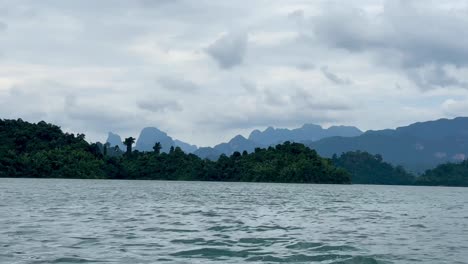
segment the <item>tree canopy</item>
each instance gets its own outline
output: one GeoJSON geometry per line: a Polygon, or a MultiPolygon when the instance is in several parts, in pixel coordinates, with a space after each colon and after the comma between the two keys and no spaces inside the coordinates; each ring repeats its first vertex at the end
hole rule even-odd
{"type": "Polygon", "coordinates": [[[396,167],[384,161],[381,155],[373,155],[366,152],[355,151],[343,153],[339,158],[335,154],[332,158],[333,163],[337,166],[346,169],[351,175],[352,183],[361,184],[375,184],[398,185],[406,185],[413,184],[415,177],[411,174],[405,171],[404,167],[398,166],[396,167]]]}
{"type": "Polygon", "coordinates": [[[100,143],[88,144],[82,134],[75,135],[61,132],[60,127],[42,122],[33,124],[20,120],[0,120],[0,177],[32,177],[43,178],[47,177],[76,178],[137,179],[183,180],[230,181],[283,182],[308,183],[349,183],[350,179],[348,174],[345,170],[334,167],[329,159],[322,158],[314,151],[301,144],[288,142],[266,149],[256,149],[253,154],[235,152],[231,157],[223,156],[217,161],[204,160],[193,154],[186,154],[178,147],[172,147],[169,153],[160,153],[161,144],[155,144],[152,152],[144,152],[132,151],[132,146],[136,140],[132,137],[125,139],[124,143],[127,147],[126,155],[119,155],[118,151],[100,143]]]}
{"type": "Polygon", "coordinates": [[[130,137],[123,142],[128,146],[125,156],[118,147],[111,148],[107,145],[99,143],[88,144],[83,134],[64,133],[59,127],[42,121],[34,124],[20,120],[0,120],[0,177],[70,178],[184,180],[267,182],[300,183],[336,183],[428,185],[468,186],[468,160],[457,164],[443,164],[417,177],[407,172],[400,166],[395,167],[383,161],[382,156],[359,151],[343,153],[340,157],[334,155],[332,159],[320,157],[316,151],[301,144],[288,142],[267,148],[257,148],[251,153],[234,152],[231,156],[222,155],[215,161],[200,158],[193,154],[187,154],[178,147],[172,147],[168,153],[161,152],[161,144],[156,143],[150,152],[131,151],[136,138],[130,137]]]}

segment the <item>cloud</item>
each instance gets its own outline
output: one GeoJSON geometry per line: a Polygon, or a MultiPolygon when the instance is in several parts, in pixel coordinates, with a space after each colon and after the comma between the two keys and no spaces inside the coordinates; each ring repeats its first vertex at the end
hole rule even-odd
{"type": "Polygon", "coordinates": [[[241,79],[240,82],[241,86],[248,92],[254,94],[252,93],[256,93],[258,90],[256,84],[250,81],[245,79],[241,79]]]}
{"type": "Polygon", "coordinates": [[[178,111],[182,111],[182,106],[176,101],[166,101],[158,99],[154,99],[156,100],[145,100],[139,101],[137,102],[137,106],[141,109],[146,110],[152,112],[163,112],[178,111]]]}
{"type": "Polygon", "coordinates": [[[341,98],[321,96],[321,94],[315,94],[305,88],[292,86],[288,86],[283,89],[279,89],[276,87],[256,87],[253,93],[233,98],[228,101],[219,103],[223,106],[223,111],[215,112],[208,112],[198,118],[198,122],[209,128],[222,130],[243,129],[275,125],[281,127],[291,127],[303,125],[305,123],[338,123],[346,119],[347,114],[352,111],[352,105],[346,102],[341,98]]]}
{"type": "Polygon", "coordinates": [[[218,64],[220,68],[226,69],[230,69],[242,63],[246,54],[247,46],[247,34],[236,34],[230,33],[222,36],[206,48],[205,50],[218,64]]]}
{"type": "Polygon", "coordinates": [[[409,78],[414,81],[416,85],[422,89],[426,90],[439,88],[452,87],[457,87],[468,88],[468,83],[464,82],[449,74],[447,69],[440,65],[430,65],[418,68],[408,69],[407,72],[409,78]]]}
{"type": "Polygon", "coordinates": [[[109,130],[123,135],[136,135],[144,126],[157,126],[171,135],[199,145],[216,144],[240,133],[264,126],[299,126],[305,123],[317,123],[324,126],[345,124],[370,129],[388,128],[423,120],[465,115],[468,95],[468,55],[467,3],[463,0],[443,1],[401,0],[305,1],[301,0],[281,1],[248,1],[143,0],[131,1],[117,0],[83,1],[22,1],[20,5],[13,1],[3,1],[0,10],[0,49],[2,53],[0,68],[0,117],[5,118],[22,118],[29,121],[45,120],[59,125],[69,132],[85,132],[90,140],[104,140],[109,130]]]}
{"type": "Polygon", "coordinates": [[[463,98],[465,99],[449,99],[445,100],[442,104],[442,108],[445,114],[450,117],[465,116],[468,111],[468,98],[463,98]]]}
{"type": "Polygon", "coordinates": [[[329,70],[327,66],[323,66],[322,68],[321,66],[321,71],[326,78],[332,82],[338,85],[348,85],[352,83],[349,79],[343,78],[340,77],[329,70]]]}
{"type": "Polygon", "coordinates": [[[296,65],[297,68],[304,71],[313,70],[315,69],[315,65],[308,63],[298,63],[300,64],[296,65]]]}
{"type": "Polygon", "coordinates": [[[9,26],[5,23],[1,21],[0,22],[0,33],[2,31],[6,31],[8,27],[9,26]]]}
{"type": "Polygon", "coordinates": [[[456,85],[458,81],[454,77],[449,78],[441,69],[444,65],[452,65],[458,67],[468,66],[468,39],[459,37],[468,35],[468,21],[467,10],[435,4],[429,4],[425,1],[385,1],[381,11],[371,12],[353,5],[343,8],[340,3],[339,7],[332,2],[324,5],[322,14],[309,18],[318,41],[325,43],[330,47],[343,49],[353,53],[366,53],[373,52],[378,58],[378,63],[385,63],[389,66],[398,67],[407,74],[408,78],[414,81],[423,89],[429,89],[433,87],[446,87],[450,85],[456,85]],[[415,72],[429,65],[435,65],[435,73],[439,76],[433,79],[429,77],[415,78],[415,72]]]}
{"type": "Polygon", "coordinates": [[[171,91],[177,91],[193,93],[199,90],[199,86],[193,82],[191,81],[182,79],[182,77],[176,77],[178,78],[165,76],[158,79],[158,83],[164,88],[171,91]]]}

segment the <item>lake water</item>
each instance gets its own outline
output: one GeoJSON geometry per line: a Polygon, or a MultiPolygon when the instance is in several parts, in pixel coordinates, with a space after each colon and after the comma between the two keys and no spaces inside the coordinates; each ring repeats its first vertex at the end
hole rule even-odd
{"type": "Polygon", "coordinates": [[[138,181],[34,179],[0,179],[0,263],[184,263],[275,263],[280,262],[305,263],[468,263],[468,188],[343,185],[312,185],[245,183],[138,181]]]}

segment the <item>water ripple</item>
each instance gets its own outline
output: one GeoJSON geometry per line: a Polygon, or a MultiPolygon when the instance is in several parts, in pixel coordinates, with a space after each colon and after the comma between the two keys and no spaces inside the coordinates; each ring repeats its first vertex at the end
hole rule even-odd
{"type": "Polygon", "coordinates": [[[467,244],[468,192],[461,188],[378,186],[357,186],[278,184],[184,182],[67,180],[0,179],[0,263],[16,264],[45,263],[239,263],[247,262],[260,263],[386,264],[391,263],[465,263],[468,258],[467,244]]]}

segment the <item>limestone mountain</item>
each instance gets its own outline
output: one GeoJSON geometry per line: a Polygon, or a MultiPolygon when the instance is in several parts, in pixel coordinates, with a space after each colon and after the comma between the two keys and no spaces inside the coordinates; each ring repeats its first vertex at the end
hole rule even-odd
{"type": "MultiPolygon", "coordinates": [[[[193,153],[197,149],[197,145],[192,145],[179,140],[175,140],[164,132],[154,127],[146,127],[141,131],[139,135],[135,146],[135,150],[142,151],[153,151],[153,148],[156,142],[160,142],[162,147],[161,151],[168,153],[171,147],[180,147],[184,152],[189,153],[193,153]]],[[[110,143],[112,147],[116,145],[121,149],[125,149],[124,145],[122,144],[122,140],[120,136],[116,134],[109,132],[109,136],[106,142],[110,143]]]]}
{"type": "Polygon", "coordinates": [[[352,126],[333,126],[329,128],[325,129],[318,125],[312,124],[306,124],[301,127],[294,129],[277,128],[269,127],[263,131],[258,130],[254,130],[249,136],[249,140],[256,142],[259,144],[267,146],[282,143],[286,141],[296,142],[309,141],[314,141],[319,140],[323,138],[336,136],[349,137],[360,136],[363,132],[357,128],[352,126]]]}
{"type": "Polygon", "coordinates": [[[108,135],[106,142],[110,144],[110,147],[113,147],[118,146],[120,150],[125,150],[125,145],[124,147],[123,142],[120,136],[111,132],[109,132],[108,135]]]}
{"type": "Polygon", "coordinates": [[[374,154],[381,154],[383,159],[396,165],[402,165],[412,171],[417,172],[421,172],[435,167],[440,164],[448,162],[460,162],[468,157],[468,117],[461,117],[453,119],[442,119],[434,121],[421,122],[398,128],[374,131],[368,131],[361,135],[356,137],[337,137],[325,138],[315,142],[307,142],[307,145],[317,150],[320,155],[330,157],[334,154],[339,154],[350,151],[364,151],[374,154]]]}

